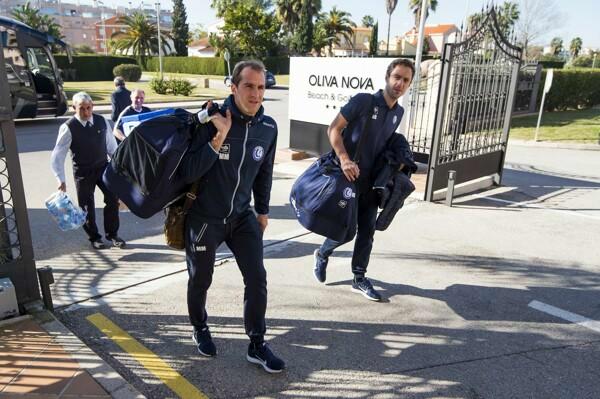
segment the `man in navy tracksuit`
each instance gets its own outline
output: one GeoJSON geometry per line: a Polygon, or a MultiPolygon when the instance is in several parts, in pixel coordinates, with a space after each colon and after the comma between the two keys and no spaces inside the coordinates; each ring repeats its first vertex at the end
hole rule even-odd
{"type": "Polygon", "coordinates": [[[211,124],[201,125],[196,131],[193,142],[180,167],[180,172],[190,183],[199,180],[197,197],[186,218],[186,258],[189,276],[187,298],[190,321],[194,328],[193,337],[200,355],[215,356],[217,351],[208,328],[206,307],[207,291],[211,285],[216,251],[220,244],[225,242],[233,253],[243,277],[244,285],[244,316],[245,330],[251,341],[246,357],[248,361],[262,366],[267,372],[274,373],[281,372],[285,366],[283,361],[274,354],[264,342],[267,295],[266,273],[263,262],[263,233],[268,223],[269,203],[277,135],[277,127],[273,119],[263,114],[262,104],[265,87],[265,75],[263,63],[255,61],[242,61],[235,66],[232,77],[232,95],[224,102],[221,112],[212,117],[211,124]],[[254,213],[249,204],[254,195],[254,213]]]}
{"type": "MultiPolygon", "coordinates": [[[[409,87],[414,74],[414,66],[411,60],[395,59],[387,68],[385,89],[374,94],[362,93],[355,95],[340,111],[329,127],[328,131],[329,139],[347,179],[355,182],[357,190],[358,209],[357,232],[351,265],[354,276],[352,287],[353,291],[363,294],[368,300],[381,301],[381,296],[373,287],[370,281],[365,276],[372,248],[379,202],[373,187],[377,171],[376,164],[390,144],[390,139],[399,126],[404,110],[398,103],[398,99],[404,94],[409,87]],[[366,136],[360,147],[360,164],[354,162],[357,144],[362,134],[366,136]]],[[[314,269],[315,278],[321,283],[325,282],[328,259],[335,249],[345,243],[327,239],[314,253],[315,264],[314,269]]]]}

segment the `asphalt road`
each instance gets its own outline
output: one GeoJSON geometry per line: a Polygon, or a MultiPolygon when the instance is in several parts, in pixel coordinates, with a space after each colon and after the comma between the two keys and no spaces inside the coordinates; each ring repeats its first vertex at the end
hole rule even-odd
{"type": "MultiPolygon", "coordinates": [[[[247,342],[242,321],[243,287],[240,275],[226,248],[222,248],[208,300],[209,322],[220,354],[212,360],[198,355],[191,340],[186,304],[186,274],[183,254],[164,247],[160,215],[143,221],[126,212],[121,213],[122,235],[130,244],[126,250],[91,251],[81,232],[60,233],[43,208],[43,199],[57,187],[47,165],[60,120],[17,121],[18,142],[37,266],[50,265],[56,270],[53,291],[59,319],[148,398],[178,397],[174,390],[158,378],[164,366],[150,370],[99,330],[87,317],[99,312],[151,351],[195,388],[212,398],[372,397],[383,398],[597,398],[600,391],[600,223],[600,152],[509,145],[502,186],[456,199],[454,207],[416,201],[406,205],[388,231],[377,233],[368,275],[385,296],[383,303],[372,303],[349,290],[351,245],[341,247],[329,264],[327,284],[318,284],[311,274],[312,253],[322,239],[301,229],[289,209],[287,195],[296,175],[306,164],[277,164],[272,199],[271,222],[265,236],[265,262],[269,278],[268,338],[272,348],[288,362],[288,369],[280,375],[268,375],[244,359],[247,342]]],[[[280,90],[264,105],[282,130],[287,124],[287,91],[280,90]]],[[[282,133],[277,147],[287,147],[282,133]]]]}

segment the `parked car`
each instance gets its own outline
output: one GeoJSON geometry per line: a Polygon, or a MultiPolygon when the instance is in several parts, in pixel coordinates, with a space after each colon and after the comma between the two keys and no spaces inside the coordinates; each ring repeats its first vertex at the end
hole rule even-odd
{"type": "MultiPolygon", "coordinates": [[[[266,88],[269,88],[276,85],[276,80],[274,74],[269,71],[265,71],[265,78],[266,88]]],[[[229,75],[224,78],[224,83],[228,88],[231,84],[231,75],[229,75]]]]}

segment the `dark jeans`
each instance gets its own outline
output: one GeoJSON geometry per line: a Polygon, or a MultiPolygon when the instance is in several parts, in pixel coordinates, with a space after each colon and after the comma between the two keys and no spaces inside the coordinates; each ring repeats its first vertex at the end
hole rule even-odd
{"type": "MultiPolygon", "coordinates": [[[[371,187],[370,182],[360,180],[357,185],[358,197],[358,206],[357,231],[352,258],[351,267],[352,272],[356,275],[362,276],[366,273],[374,240],[375,227],[376,223],[378,207],[375,194],[371,187]]],[[[320,255],[326,258],[330,256],[336,248],[350,241],[340,242],[328,238],[324,241],[319,250],[320,255]]]]}
{"type": "Polygon", "coordinates": [[[96,223],[94,194],[96,186],[103,192],[105,205],[103,215],[105,233],[107,238],[117,236],[119,225],[119,209],[118,198],[105,185],[102,180],[102,175],[106,164],[88,168],[74,168],[74,177],[79,206],[87,212],[86,222],[83,226],[84,231],[86,232],[90,241],[93,241],[101,238],[96,223]]]}
{"type": "Polygon", "coordinates": [[[244,321],[246,333],[255,344],[263,342],[266,329],[265,317],[267,302],[267,289],[266,272],[263,262],[263,249],[262,234],[255,216],[251,211],[234,221],[224,224],[195,223],[188,218],[186,222],[186,259],[189,277],[188,283],[187,298],[190,323],[199,330],[207,326],[207,316],[206,308],[207,292],[212,282],[216,250],[221,243],[225,242],[234,255],[239,268],[243,277],[244,287],[244,321]]]}

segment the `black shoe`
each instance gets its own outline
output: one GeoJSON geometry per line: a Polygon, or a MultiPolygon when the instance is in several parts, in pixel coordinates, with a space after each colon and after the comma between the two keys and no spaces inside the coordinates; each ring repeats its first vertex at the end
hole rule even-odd
{"type": "Polygon", "coordinates": [[[355,277],[352,284],[352,290],[356,292],[360,293],[368,299],[374,301],[381,301],[382,297],[373,287],[369,279],[365,277],[355,277]]]}
{"type": "Polygon", "coordinates": [[[197,349],[200,354],[207,357],[212,357],[217,354],[217,350],[215,344],[213,343],[211,335],[208,327],[203,328],[205,329],[199,330],[195,328],[194,329],[192,337],[194,342],[197,346],[197,349]]]}
{"type": "Polygon", "coordinates": [[[285,367],[285,362],[274,354],[273,353],[265,342],[258,344],[250,343],[246,357],[249,362],[262,366],[264,370],[270,373],[280,373],[285,367]]]}
{"type": "Polygon", "coordinates": [[[106,247],[105,243],[104,242],[101,238],[98,238],[98,239],[91,241],[91,244],[94,249],[105,249],[106,247]]]}
{"type": "Polygon", "coordinates": [[[328,258],[324,258],[320,256],[319,249],[314,250],[314,260],[315,264],[313,272],[316,279],[321,283],[325,283],[326,279],[326,270],[328,262],[328,258]]]}
{"type": "Polygon", "coordinates": [[[107,237],[108,240],[111,241],[113,246],[119,248],[124,248],[126,244],[126,242],[121,238],[117,236],[113,236],[111,237],[107,237]]]}

